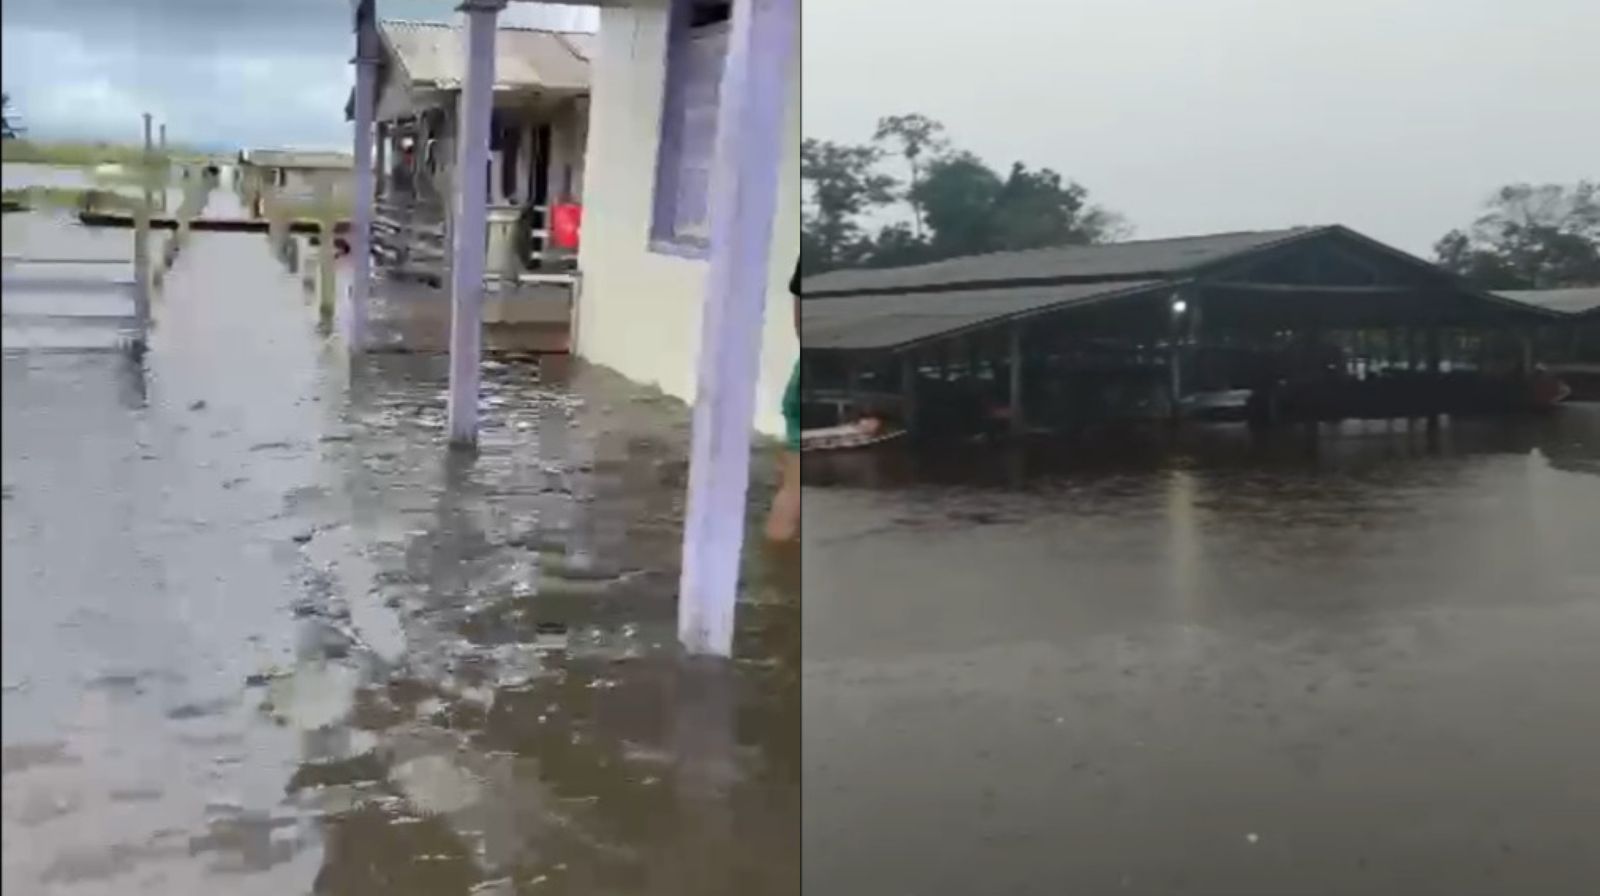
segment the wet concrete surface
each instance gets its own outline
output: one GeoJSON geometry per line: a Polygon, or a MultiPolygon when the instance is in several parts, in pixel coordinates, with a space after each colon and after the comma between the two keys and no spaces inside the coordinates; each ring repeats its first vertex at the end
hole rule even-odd
{"type": "Polygon", "coordinates": [[[752,552],[736,664],[720,669],[681,661],[674,643],[674,604],[688,428],[685,410],[596,369],[507,357],[486,365],[483,446],[473,455],[444,447],[445,359],[421,354],[382,354],[351,363],[293,275],[272,259],[260,235],[194,233],[155,301],[156,330],[142,366],[119,354],[9,352],[4,361],[4,885],[7,892],[213,894],[797,893],[799,750],[797,561],[752,552]]]}
{"type": "Polygon", "coordinates": [[[1040,445],[1030,456],[912,462],[899,455],[847,456],[807,466],[804,500],[804,862],[807,892],[842,894],[1586,894],[1600,892],[1600,426],[1600,407],[1569,407],[1550,419],[1448,424],[1431,439],[1424,426],[1372,424],[1256,442],[1240,430],[1191,435],[1181,444],[1107,438],[1096,448],[1040,445]]]}

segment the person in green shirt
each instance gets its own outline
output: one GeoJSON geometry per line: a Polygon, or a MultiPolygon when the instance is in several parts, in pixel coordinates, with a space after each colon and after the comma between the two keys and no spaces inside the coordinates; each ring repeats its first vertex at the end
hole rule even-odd
{"type": "MultiPolygon", "coordinates": [[[[783,412],[785,419],[786,441],[780,469],[780,485],[767,520],[766,533],[769,540],[776,542],[794,541],[799,536],[801,511],[800,492],[801,408],[800,389],[800,366],[797,358],[786,388],[783,400],[783,412]]],[[[790,286],[793,302],[795,328],[798,337],[800,318],[800,276],[798,262],[790,286]]]]}

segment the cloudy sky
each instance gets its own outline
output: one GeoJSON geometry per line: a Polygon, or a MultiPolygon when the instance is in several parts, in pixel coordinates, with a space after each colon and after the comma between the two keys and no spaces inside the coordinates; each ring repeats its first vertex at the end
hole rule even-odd
{"type": "Polygon", "coordinates": [[[1600,179],[1600,2],[1591,0],[991,0],[803,0],[803,122],[807,136],[864,142],[881,114],[918,111],[945,122],[954,141],[1002,168],[1014,160],[1052,167],[1086,185],[1097,200],[1125,214],[1142,237],[1339,222],[1411,251],[1426,251],[1445,230],[1469,222],[1483,196],[1504,182],[1600,179]]]}
{"type": "MultiPolygon", "coordinates": [[[[343,148],[350,139],[342,114],[353,76],[349,60],[354,51],[348,0],[5,0],[3,26],[3,84],[24,124],[41,137],[139,139],[141,112],[148,110],[167,125],[170,140],[263,147],[343,148]]],[[[456,0],[377,0],[380,17],[451,21],[456,0]]],[[[502,18],[502,22],[580,28],[591,14],[518,3],[502,18]]]]}

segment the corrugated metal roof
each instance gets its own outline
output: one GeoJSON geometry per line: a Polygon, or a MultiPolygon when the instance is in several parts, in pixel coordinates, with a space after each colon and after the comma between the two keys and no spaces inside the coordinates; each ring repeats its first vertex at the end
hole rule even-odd
{"type": "Polygon", "coordinates": [[[1600,286],[1557,289],[1496,291],[1497,295],[1518,302],[1574,315],[1600,314],[1600,286]]]}
{"type": "Polygon", "coordinates": [[[919,266],[870,270],[862,269],[833,271],[804,279],[801,290],[805,296],[919,289],[954,284],[999,283],[1007,280],[1168,278],[1238,254],[1306,236],[1329,228],[1295,228],[1282,230],[1243,232],[1081,246],[1072,246],[968,256],[919,266]]]}
{"type": "MultiPolygon", "coordinates": [[[[497,89],[539,88],[569,91],[587,91],[590,83],[589,60],[592,50],[593,35],[501,26],[496,32],[495,83],[497,89]]],[[[450,23],[384,20],[377,24],[385,46],[398,60],[402,70],[413,83],[449,90],[459,88],[466,70],[462,52],[463,28],[450,23]]]]}
{"type": "Polygon", "coordinates": [[[1162,280],[1040,286],[1026,286],[827,298],[805,298],[801,303],[801,344],[807,349],[888,349],[1022,315],[1168,287],[1162,280]]]}
{"type": "Polygon", "coordinates": [[[246,153],[246,163],[262,167],[276,167],[310,169],[353,169],[353,156],[344,153],[330,152],[283,150],[251,150],[246,153]]]}

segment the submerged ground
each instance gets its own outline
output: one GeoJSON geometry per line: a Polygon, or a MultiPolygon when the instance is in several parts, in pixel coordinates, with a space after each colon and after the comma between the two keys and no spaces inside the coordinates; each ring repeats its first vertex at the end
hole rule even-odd
{"type": "MultiPolygon", "coordinates": [[[[600,371],[520,359],[488,365],[482,452],[452,455],[442,444],[445,362],[430,355],[378,354],[352,366],[337,340],[323,336],[299,279],[272,259],[262,236],[194,233],[156,302],[157,328],[145,362],[56,338],[53,351],[8,352],[4,360],[4,883],[8,892],[66,894],[796,893],[798,889],[798,615],[795,559],[752,552],[736,667],[721,672],[682,663],[675,652],[674,604],[688,430],[684,409],[600,371]]],[[[127,240],[32,216],[6,216],[6,254],[125,253],[127,240]]]]}
{"type": "Polygon", "coordinates": [[[804,500],[804,862],[807,892],[890,894],[1409,894],[1590,894],[1600,885],[1600,407],[1569,407],[1550,419],[1448,424],[1433,441],[1422,426],[1376,424],[1260,442],[1226,428],[1172,445],[1134,438],[1040,448],[1030,457],[972,456],[914,463],[896,455],[811,465],[804,500]]]}

